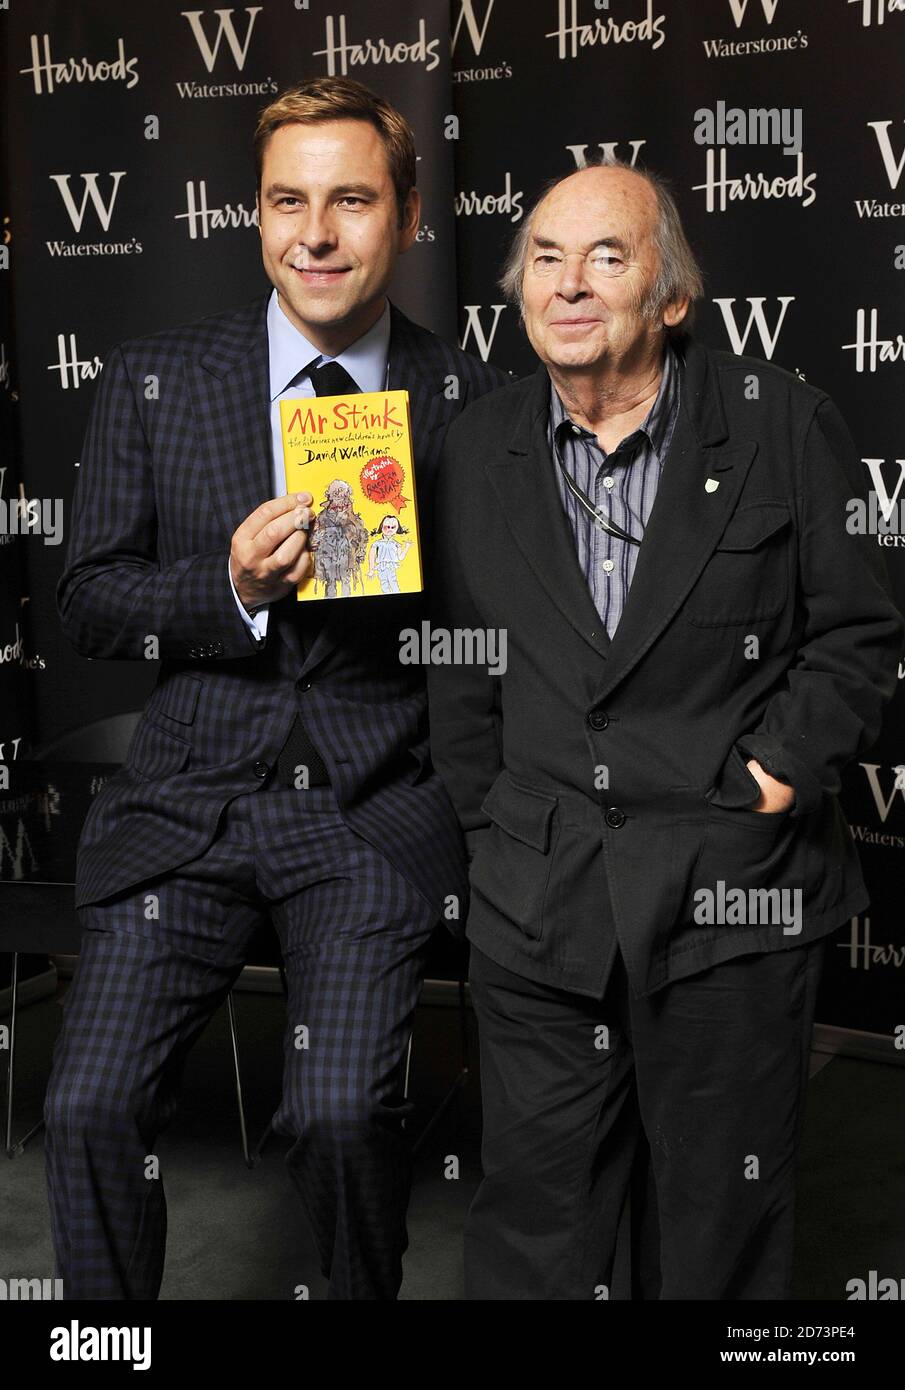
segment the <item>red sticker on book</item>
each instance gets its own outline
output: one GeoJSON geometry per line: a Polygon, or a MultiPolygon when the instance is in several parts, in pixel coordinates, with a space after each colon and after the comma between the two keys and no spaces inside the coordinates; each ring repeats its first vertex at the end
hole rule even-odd
{"type": "Polygon", "coordinates": [[[408,499],[404,498],[401,493],[404,477],[404,471],[399,462],[390,456],[381,456],[373,459],[362,469],[360,477],[362,489],[370,501],[391,506],[398,512],[407,504],[408,499]]]}

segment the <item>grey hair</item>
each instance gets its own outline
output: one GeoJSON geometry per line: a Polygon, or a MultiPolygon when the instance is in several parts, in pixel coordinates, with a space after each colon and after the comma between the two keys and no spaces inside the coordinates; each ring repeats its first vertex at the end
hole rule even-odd
{"type": "MultiPolygon", "coordinates": [[[[646,180],[655,195],[658,211],[653,238],[659,262],[656,278],[637,307],[649,318],[656,320],[668,304],[686,297],[689,302],[689,309],[682,323],[666,330],[668,334],[682,333],[692,324],[695,303],[704,296],[704,283],[701,268],[686,238],[677,204],[666,180],[654,171],[634,167],[625,161],[604,156],[589,161],[585,167],[609,167],[630,170],[646,180]]],[[[513,240],[506,257],[499,283],[509,303],[523,312],[523,280],[534,214],[549,193],[578,170],[552,179],[544,185],[513,240]]]]}

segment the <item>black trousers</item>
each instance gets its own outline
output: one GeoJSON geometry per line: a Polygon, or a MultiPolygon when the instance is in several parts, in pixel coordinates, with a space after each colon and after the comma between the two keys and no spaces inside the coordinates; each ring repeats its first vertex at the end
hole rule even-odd
{"type": "Polygon", "coordinates": [[[645,1215],[648,1232],[654,1222],[659,1258],[646,1272],[642,1297],[703,1300],[771,1300],[788,1298],[792,1263],[796,1155],[800,1139],[814,1009],[825,944],[823,940],[801,947],[737,957],[639,1000],[633,998],[619,953],[600,1001],[529,981],[495,963],[472,944],[470,982],[479,1027],[484,1118],[483,1179],[468,1213],[465,1237],[467,1299],[597,1299],[609,1297],[617,1231],[630,1183],[638,1187],[638,1157],[650,1146],[650,1184],[656,1207],[645,1215]]]}

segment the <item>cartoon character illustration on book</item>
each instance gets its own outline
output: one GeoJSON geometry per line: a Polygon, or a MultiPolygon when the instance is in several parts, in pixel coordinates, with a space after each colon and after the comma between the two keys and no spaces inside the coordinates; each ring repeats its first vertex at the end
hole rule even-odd
{"type": "Polygon", "coordinates": [[[386,515],[378,526],[370,534],[381,538],[371,543],[368,578],[373,579],[376,571],[380,584],[381,590],[384,594],[400,592],[397,573],[397,568],[411,547],[411,542],[400,542],[395,539],[397,534],[408,535],[407,528],[403,527],[395,516],[386,515]]]}
{"type": "Polygon", "coordinates": [[[363,590],[361,568],[367,551],[368,535],[367,529],[352,504],[353,492],[350,483],[335,478],[327,487],[322,508],[313,522],[309,537],[309,548],[314,556],[315,593],[319,582],[324,585],[326,599],[338,597],[341,589],[343,597],[350,597],[356,587],[363,590]]]}

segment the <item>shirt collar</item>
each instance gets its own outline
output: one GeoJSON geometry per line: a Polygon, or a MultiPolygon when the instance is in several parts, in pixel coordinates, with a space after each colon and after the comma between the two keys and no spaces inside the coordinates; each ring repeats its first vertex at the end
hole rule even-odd
{"type": "Polygon", "coordinates": [[[385,385],[390,333],[390,306],[387,300],[382,315],[370,329],[335,358],[324,356],[290,321],[281,308],[274,287],[267,309],[270,399],[274,402],[308,366],[318,366],[333,360],[342,365],[362,392],[382,391],[385,385]]]}
{"type": "MultiPolygon", "coordinates": [[[[641,431],[646,435],[654,451],[661,460],[663,451],[671,433],[671,425],[679,394],[679,364],[674,349],[668,340],[665,348],[661,381],[656,398],[641,424],[616,447],[621,446],[641,431]]],[[[574,425],[551,379],[550,410],[551,424],[557,444],[562,445],[563,436],[578,438],[583,437],[597,445],[596,436],[580,425],[576,435],[574,425]]]]}

